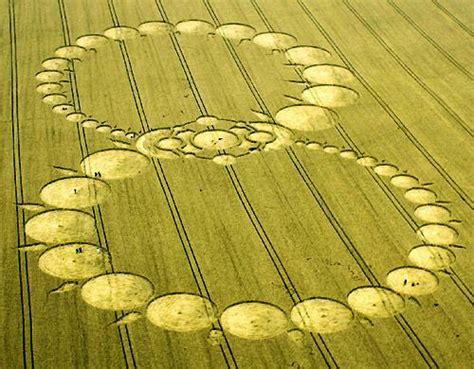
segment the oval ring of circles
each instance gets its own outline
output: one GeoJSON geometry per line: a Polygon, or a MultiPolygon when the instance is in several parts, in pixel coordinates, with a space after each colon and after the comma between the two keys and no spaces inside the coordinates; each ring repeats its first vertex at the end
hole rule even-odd
{"type": "MultiPolygon", "coordinates": [[[[226,24],[216,28],[210,23],[198,20],[189,20],[173,24],[160,21],[145,22],[134,28],[125,26],[109,28],[103,34],[85,35],[78,38],[75,45],[63,46],[57,49],[54,56],[43,61],[44,70],[35,75],[40,82],[37,89],[54,112],[64,115],[68,120],[124,140],[134,141],[137,151],[126,148],[107,149],[92,154],[83,159],[80,165],[83,175],[74,174],[58,179],[43,187],[40,198],[45,204],[54,208],[36,214],[27,221],[25,229],[28,236],[40,243],[29,246],[32,251],[43,251],[38,262],[42,271],[67,281],[53,292],[65,292],[80,287],[83,300],[95,308],[110,310],[128,310],[146,307],[146,316],[151,323],[163,329],[186,332],[209,329],[219,318],[225,331],[245,339],[261,340],[296,331],[290,328],[290,322],[299,329],[316,333],[332,333],[350,328],[357,313],[371,317],[390,317],[402,312],[406,307],[405,297],[432,294],[440,286],[437,273],[450,267],[457,258],[449,247],[457,240],[458,232],[450,225],[451,211],[437,200],[436,193],[420,184],[419,178],[402,172],[397,166],[366,155],[358,155],[355,151],[313,141],[297,139],[294,130],[313,131],[334,127],[338,115],[330,109],[354,103],[359,93],[345,85],[355,78],[346,68],[328,63],[331,53],[319,47],[297,45],[296,38],[288,34],[275,32],[257,33],[253,27],[235,23],[226,24]],[[337,155],[343,160],[350,160],[388,180],[391,186],[403,190],[406,201],[417,205],[413,215],[426,223],[417,229],[416,233],[423,243],[412,248],[407,256],[411,265],[394,268],[386,276],[386,286],[362,286],[348,292],[346,304],[323,296],[310,298],[296,304],[289,314],[268,302],[236,302],[220,312],[215,304],[202,296],[186,293],[176,293],[154,297],[155,287],[147,278],[135,274],[119,272],[110,273],[110,258],[107,251],[91,243],[94,233],[93,218],[81,209],[100,204],[111,194],[107,181],[136,176],[145,171],[149,162],[147,156],[168,159],[194,157],[212,160],[221,165],[233,165],[238,157],[260,150],[282,149],[294,144],[329,155],[337,155]],[[301,95],[306,102],[281,108],[272,120],[260,112],[260,122],[233,121],[210,116],[199,117],[194,121],[168,128],[151,130],[142,134],[115,129],[77,111],[62,92],[62,80],[72,60],[84,58],[90,50],[106,45],[110,40],[119,41],[131,40],[140,36],[168,35],[172,33],[206,35],[214,33],[235,42],[250,40],[258,46],[283,52],[291,65],[304,67],[303,76],[311,86],[304,89],[301,95]],[[101,172],[100,179],[94,177],[101,172]]],[[[128,324],[143,316],[140,312],[130,311],[116,323],[128,324]]],[[[210,338],[219,339],[220,333],[214,329],[210,331],[210,338]]]]}

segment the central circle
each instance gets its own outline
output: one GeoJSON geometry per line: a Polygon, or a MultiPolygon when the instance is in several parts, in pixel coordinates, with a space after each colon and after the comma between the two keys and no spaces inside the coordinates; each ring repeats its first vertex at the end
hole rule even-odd
{"type": "Polygon", "coordinates": [[[237,135],[231,132],[223,130],[211,130],[199,132],[194,135],[192,142],[196,146],[203,149],[214,150],[223,150],[228,149],[234,147],[238,145],[240,141],[237,135]]]}

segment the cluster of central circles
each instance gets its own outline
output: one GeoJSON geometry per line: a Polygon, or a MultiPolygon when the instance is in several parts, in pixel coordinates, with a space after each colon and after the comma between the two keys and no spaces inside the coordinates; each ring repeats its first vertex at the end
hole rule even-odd
{"type": "Polygon", "coordinates": [[[126,145],[137,138],[138,133],[113,127],[105,122],[101,122],[76,109],[63,90],[65,86],[65,73],[70,69],[70,60],[83,60],[88,52],[107,45],[111,41],[128,41],[144,36],[179,34],[211,35],[216,34],[224,38],[239,42],[250,40],[256,45],[267,49],[284,51],[287,61],[295,67],[304,67],[303,78],[308,85],[302,92],[302,102],[284,107],[277,112],[274,119],[262,113],[258,114],[260,119],[270,120],[273,126],[244,122],[233,122],[239,124],[230,124],[211,116],[195,120],[216,133],[201,132],[202,126],[195,130],[192,124],[180,125],[169,130],[163,129],[146,132],[139,138],[138,149],[149,156],[170,159],[182,156],[212,159],[217,163],[226,165],[235,163],[236,158],[260,150],[280,149],[294,142],[292,130],[305,131],[316,131],[333,127],[337,121],[337,114],[331,109],[353,104],[358,98],[357,92],[348,86],[355,78],[347,68],[329,63],[331,55],[327,50],[313,46],[298,46],[296,38],[289,34],[278,32],[257,33],[253,27],[236,23],[225,24],[218,27],[201,20],[186,20],[175,25],[161,21],[151,21],[142,23],[136,28],[125,26],[108,28],[103,34],[90,34],[79,37],[74,45],[63,46],[56,49],[55,56],[44,60],[42,64],[44,69],[35,76],[41,83],[37,88],[38,92],[42,93],[44,102],[51,105],[53,112],[64,115],[67,120],[79,123],[85,128],[93,128],[99,132],[109,134],[111,138],[123,140],[118,145],[126,145]]]}
{"type": "MultiPolygon", "coordinates": [[[[31,251],[44,250],[39,259],[39,268],[47,274],[67,281],[54,292],[66,292],[80,286],[83,301],[99,309],[129,311],[116,324],[127,324],[141,317],[142,313],[136,310],[146,305],[146,315],[150,322],[164,329],[185,332],[211,328],[219,318],[224,329],[234,335],[248,339],[267,339],[288,331],[293,341],[300,342],[304,332],[329,333],[344,330],[354,324],[355,312],[371,317],[392,317],[405,309],[404,295],[412,296],[430,294],[438,288],[438,278],[435,273],[451,266],[455,261],[455,254],[448,248],[459,235],[448,224],[452,214],[447,208],[436,203],[436,193],[420,185],[416,177],[401,172],[397,166],[379,161],[373,157],[331,145],[296,139],[294,131],[313,131],[333,127],[338,116],[330,109],[354,103],[358,93],[344,85],[353,80],[353,74],[345,68],[326,63],[330,55],[328,51],[314,46],[297,46],[295,37],[284,33],[270,32],[257,34],[251,26],[233,23],[216,28],[206,21],[188,20],[174,25],[160,21],[144,22],[137,29],[125,26],[109,28],[101,35],[86,35],[78,38],[75,44],[57,48],[55,57],[43,61],[44,70],[35,75],[40,82],[37,88],[46,103],[51,104],[54,112],[65,115],[66,119],[125,140],[133,141],[138,151],[122,148],[103,150],[92,154],[83,159],[80,166],[84,175],[76,174],[50,182],[41,189],[40,196],[44,204],[54,208],[35,215],[26,222],[26,235],[40,243],[28,246],[31,251]],[[150,165],[148,157],[171,159],[182,156],[209,159],[219,164],[232,165],[238,157],[261,150],[279,149],[293,144],[300,145],[348,160],[353,160],[382,177],[390,178],[390,184],[405,191],[405,199],[418,205],[414,215],[428,223],[418,228],[417,235],[425,244],[413,247],[409,254],[409,260],[415,266],[404,266],[391,270],[386,278],[387,287],[367,286],[355,288],[347,295],[347,304],[324,297],[309,298],[294,305],[290,313],[290,320],[297,329],[291,329],[287,314],[280,308],[266,301],[239,302],[225,308],[220,315],[214,303],[202,296],[188,293],[174,293],[153,298],[155,291],[153,284],[145,277],[129,273],[111,272],[109,252],[95,244],[96,228],[94,217],[82,210],[102,203],[110,196],[111,188],[108,182],[138,175],[145,172],[150,165]],[[105,45],[110,39],[120,41],[132,39],[142,35],[168,35],[174,32],[206,35],[214,33],[235,41],[250,39],[257,45],[274,50],[283,50],[288,60],[297,67],[304,66],[304,79],[317,85],[303,89],[302,97],[309,104],[296,104],[278,110],[274,121],[245,122],[228,120],[210,116],[199,117],[194,121],[168,128],[151,130],[140,135],[104,124],[76,110],[62,91],[64,75],[70,66],[71,60],[83,58],[88,50],[105,45]]],[[[219,343],[223,332],[212,328],[209,337],[213,343],[219,343]]]]}

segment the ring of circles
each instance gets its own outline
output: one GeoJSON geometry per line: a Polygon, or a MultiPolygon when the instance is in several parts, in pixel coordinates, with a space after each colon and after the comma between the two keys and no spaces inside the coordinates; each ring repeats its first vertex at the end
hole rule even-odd
{"type": "Polygon", "coordinates": [[[327,50],[313,46],[299,46],[292,35],[275,32],[256,33],[254,28],[244,24],[230,23],[217,27],[202,20],[186,20],[175,25],[161,21],[144,22],[136,28],[124,26],[108,28],[103,34],[90,34],[79,37],[75,44],[59,47],[54,56],[43,61],[43,70],[36,74],[43,102],[51,105],[53,112],[64,115],[67,120],[108,135],[120,147],[96,152],[84,157],[80,166],[83,173],[62,169],[66,176],[50,182],[41,189],[40,198],[45,205],[23,204],[27,210],[43,210],[26,221],[25,233],[39,243],[19,247],[25,251],[42,251],[38,263],[41,270],[66,281],[53,292],[60,293],[80,288],[84,302],[99,309],[128,311],[115,324],[129,324],[144,315],[137,310],[146,306],[146,316],[151,323],[164,329],[182,332],[210,329],[209,338],[218,343],[223,334],[219,329],[211,329],[219,319],[224,330],[244,339],[268,339],[287,332],[296,340],[302,337],[304,330],[316,333],[330,333],[348,329],[354,322],[356,313],[370,317],[391,317],[402,312],[406,304],[404,296],[432,294],[439,286],[438,273],[450,267],[457,257],[450,249],[459,235],[450,224],[451,210],[438,202],[436,193],[421,184],[418,178],[401,171],[393,164],[379,161],[371,156],[358,154],[352,150],[297,138],[295,131],[314,131],[334,127],[338,116],[332,109],[351,104],[357,100],[359,94],[347,85],[355,78],[348,69],[328,62],[331,55],[327,50]],[[350,160],[389,180],[391,185],[404,191],[405,199],[417,205],[413,215],[426,223],[415,231],[424,244],[412,248],[407,256],[411,265],[393,269],[386,276],[386,287],[370,285],[356,288],[347,294],[347,304],[325,297],[309,298],[294,305],[288,317],[282,309],[268,302],[238,302],[225,308],[221,314],[215,304],[205,297],[190,293],[174,293],[155,297],[154,285],[146,278],[135,274],[112,271],[108,251],[86,240],[95,239],[95,219],[82,209],[101,204],[112,191],[107,181],[135,176],[143,172],[149,164],[149,157],[162,159],[197,158],[209,160],[222,165],[234,165],[239,157],[261,151],[284,149],[294,144],[350,160]],[[274,119],[266,114],[255,111],[260,120],[255,122],[234,121],[210,116],[202,116],[191,122],[164,129],[154,129],[141,134],[112,127],[76,110],[63,92],[65,76],[70,70],[72,60],[82,60],[91,52],[113,41],[133,40],[142,36],[168,36],[174,33],[204,35],[216,34],[233,42],[251,41],[257,46],[283,52],[288,62],[296,68],[303,67],[303,77],[310,85],[302,91],[302,100],[293,99],[294,104],[278,110],[274,119]],[[290,329],[292,323],[297,329],[290,329]]]}

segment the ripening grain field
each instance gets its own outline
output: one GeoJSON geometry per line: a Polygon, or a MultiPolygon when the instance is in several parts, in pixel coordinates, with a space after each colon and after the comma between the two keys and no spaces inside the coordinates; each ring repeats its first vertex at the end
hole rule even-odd
{"type": "Polygon", "coordinates": [[[472,294],[473,276],[473,154],[474,4],[465,0],[2,0],[0,13],[1,215],[0,280],[0,368],[32,368],[470,368],[473,364],[472,294]]]}

